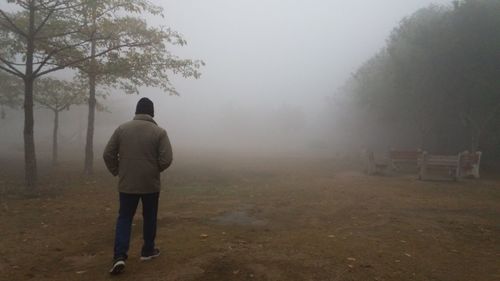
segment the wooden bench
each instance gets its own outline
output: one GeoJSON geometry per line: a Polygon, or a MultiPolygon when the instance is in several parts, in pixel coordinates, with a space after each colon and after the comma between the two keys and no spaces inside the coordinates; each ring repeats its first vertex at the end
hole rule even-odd
{"type": "Polygon", "coordinates": [[[461,153],[457,155],[433,155],[423,152],[422,155],[422,160],[420,165],[419,176],[419,180],[424,180],[429,179],[429,171],[447,171],[448,175],[455,181],[459,179],[461,175],[461,158],[462,160],[461,153]]]}
{"type": "Polygon", "coordinates": [[[389,166],[389,162],[387,158],[388,157],[383,157],[379,155],[375,155],[374,151],[366,150],[364,152],[364,156],[365,166],[364,171],[369,175],[380,174],[385,172],[389,166]]]}
{"type": "Polygon", "coordinates": [[[477,179],[480,177],[479,173],[480,167],[480,163],[482,152],[477,152],[473,153],[468,151],[464,151],[461,155],[462,159],[461,160],[461,170],[460,172],[462,177],[471,176],[477,179]]]}
{"type": "Polygon", "coordinates": [[[422,153],[424,152],[420,149],[408,150],[403,150],[391,149],[389,152],[389,158],[392,170],[398,170],[401,168],[401,164],[410,164],[416,168],[420,167],[419,166],[419,161],[421,161],[422,153]]]}

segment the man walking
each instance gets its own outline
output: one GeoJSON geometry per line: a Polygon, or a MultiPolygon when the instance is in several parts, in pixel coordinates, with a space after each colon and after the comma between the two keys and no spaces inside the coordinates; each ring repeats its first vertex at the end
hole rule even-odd
{"type": "Polygon", "coordinates": [[[157,125],[153,119],[154,115],[154,107],[152,101],[147,98],[141,98],[137,105],[134,119],[119,126],[112,135],[104,151],[103,158],[108,169],[113,176],[119,176],[119,182],[118,186],[120,206],[116,227],[113,264],[110,273],[115,274],[121,273],[125,268],[125,262],[128,258],[127,254],[129,247],[132,222],[139,200],[142,200],[143,222],[143,236],[144,242],[141,253],[141,261],[149,260],[160,255],[159,249],[155,247],[155,242],[159,194],[161,186],[160,179],[160,173],[169,167],[172,161],[172,148],[166,131],[157,125]]]}

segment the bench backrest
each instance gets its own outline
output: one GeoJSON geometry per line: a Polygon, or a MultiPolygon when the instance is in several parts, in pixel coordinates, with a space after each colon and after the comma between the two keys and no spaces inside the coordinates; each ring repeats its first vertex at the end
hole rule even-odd
{"type": "Polygon", "coordinates": [[[461,162],[461,166],[464,168],[471,168],[475,165],[479,165],[480,163],[482,152],[478,152],[480,151],[473,153],[468,151],[464,151],[461,155],[462,157],[461,162]]]}
{"type": "Polygon", "coordinates": [[[423,152],[422,159],[420,167],[419,178],[423,179],[427,178],[428,172],[430,170],[435,170],[440,169],[440,170],[444,168],[448,170],[449,174],[454,180],[458,180],[461,176],[461,152],[457,155],[436,155],[428,154],[427,152],[423,152]]]}
{"type": "Polygon", "coordinates": [[[425,161],[427,165],[434,166],[435,166],[456,167],[460,161],[460,155],[434,155],[426,154],[425,157],[425,161]]]}

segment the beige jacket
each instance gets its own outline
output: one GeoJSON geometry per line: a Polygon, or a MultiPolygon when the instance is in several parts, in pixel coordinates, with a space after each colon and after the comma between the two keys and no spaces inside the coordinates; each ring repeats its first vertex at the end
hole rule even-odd
{"type": "Polygon", "coordinates": [[[135,194],[155,193],[160,191],[161,186],[160,177],[160,173],[169,167],[172,161],[172,148],[167,134],[165,130],[158,126],[151,116],[144,114],[137,114],[133,120],[119,126],[112,135],[104,151],[103,158],[108,169],[114,176],[119,175],[119,184],[118,188],[119,192],[135,194]]]}

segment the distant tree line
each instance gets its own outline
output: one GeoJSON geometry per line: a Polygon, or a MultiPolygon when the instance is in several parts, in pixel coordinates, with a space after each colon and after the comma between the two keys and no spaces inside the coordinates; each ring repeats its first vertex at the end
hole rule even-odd
{"type": "Polygon", "coordinates": [[[390,147],[413,148],[418,147],[436,153],[455,153],[465,150],[482,150],[486,152],[484,156],[490,160],[500,160],[500,0],[467,0],[454,2],[449,6],[431,6],[420,10],[401,21],[398,27],[393,30],[384,48],[360,67],[332,99],[332,105],[337,127],[344,130],[343,138],[352,140],[353,148],[367,147],[374,149],[386,149],[390,147]]]}
{"type": "Polygon", "coordinates": [[[159,87],[171,94],[178,94],[169,79],[171,74],[180,74],[185,77],[200,77],[199,68],[203,65],[202,61],[178,58],[168,50],[169,45],[186,45],[182,36],[169,28],[149,26],[145,18],[149,15],[164,17],[162,8],[146,0],[7,0],[0,9],[0,103],[3,119],[5,115],[4,107],[21,108],[24,112],[25,185],[30,190],[35,190],[37,185],[37,171],[34,132],[34,106],[36,102],[55,112],[54,137],[54,159],[57,160],[57,137],[58,115],[61,110],[68,109],[70,105],[85,102],[88,106],[88,120],[84,167],[84,174],[91,175],[93,170],[93,146],[95,114],[97,104],[97,88],[104,87],[120,88],[127,93],[137,93],[140,86],[159,87]],[[71,69],[75,76],[73,82],[61,82],[53,77],[46,79],[40,79],[63,69],[71,69]]]}

